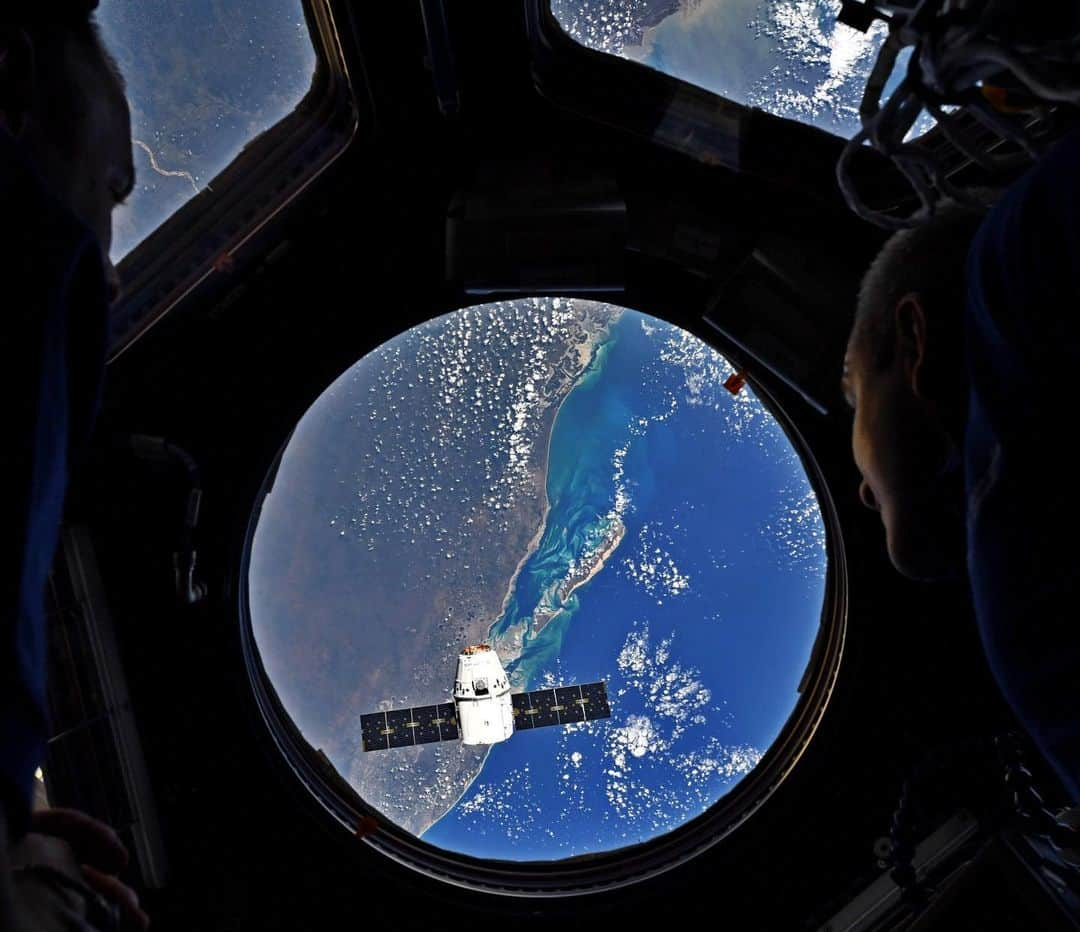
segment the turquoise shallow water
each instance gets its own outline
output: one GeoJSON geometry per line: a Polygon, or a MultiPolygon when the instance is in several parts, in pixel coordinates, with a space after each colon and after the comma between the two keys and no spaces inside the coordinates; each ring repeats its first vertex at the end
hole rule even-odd
{"type": "Polygon", "coordinates": [[[581,603],[575,591],[563,602],[558,591],[572,565],[593,553],[616,519],[611,460],[629,415],[616,383],[607,373],[608,361],[620,338],[621,327],[618,321],[596,349],[591,363],[564,402],[553,426],[549,448],[547,492],[549,507],[545,531],[535,552],[523,566],[504,614],[491,627],[489,637],[493,642],[513,627],[529,620],[537,609],[557,613],[533,638],[527,638],[521,656],[506,666],[514,684],[526,688],[535,681],[537,672],[549,667],[560,654],[563,639],[581,603]]]}
{"type": "Polygon", "coordinates": [[[613,717],[593,724],[529,731],[493,747],[483,770],[456,806],[422,836],[433,844],[482,857],[547,860],[645,841],[694,817],[724,795],[751,769],[790,715],[820,621],[826,560],[822,522],[803,468],[781,428],[751,395],[733,399],[720,386],[730,367],[713,351],[675,327],[626,311],[613,325],[588,371],[567,396],[551,430],[547,484],[550,509],[540,543],[519,574],[504,613],[490,628],[494,640],[540,608],[560,610],[508,667],[520,687],[605,680],[613,717]],[[625,524],[625,535],[599,572],[562,603],[557,594],[571,564],[589,553],[617,519],[625,524]]]}

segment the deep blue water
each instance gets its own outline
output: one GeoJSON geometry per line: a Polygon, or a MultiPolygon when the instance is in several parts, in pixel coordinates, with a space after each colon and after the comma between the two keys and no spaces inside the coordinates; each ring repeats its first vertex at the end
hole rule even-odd
{"type": "Polygon", "coordinates": [[[550,511],[542,541],[519,575],[506,612],[491,628],[493,638],[551,598],[572,558],[579,558],[619,511],[627,533],[599,574],[583,585],[508,669],[522,687],[606,680],[613,718],[591,724],[525,732],[493,747],[483,770],[456,806],[423,836],[426,842],[472,855],[508,859],[550,859],[617,847],[654,837],[697,815],[731,789],[771,743],[792,710],[821,616],[825,560],[821,524],[801,465],[781,429],[754,399],[733,399],[717,385],[692,381],[727,365],[703,346],[687,361],[687,334],[634,312],[626,312],[612,327],[592,366],[567,397],[552,429],[547,485],[550,511]]]}

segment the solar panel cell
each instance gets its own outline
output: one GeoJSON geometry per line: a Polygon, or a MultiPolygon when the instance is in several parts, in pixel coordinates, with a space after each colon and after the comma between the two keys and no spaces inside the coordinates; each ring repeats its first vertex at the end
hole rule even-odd
{"type": "Polygon", "coordinates": [[[382,750],[389,747],[387,735],[384,733],[386,726],[385,714],[381,712],[361,715],[361,724],[364,751],[382,750]]]}
{"type": "Polygon", "coordinates": [[[390,731],[388,738],[390,748],[409,746],[414,745],[413,727],[409,727],[409,723],[413,721],[411,709],[401,709],[386,712],[387,726],[390,731]]]}
{"type": "Polygon", "coordinates": [[[534,727],[540,727],[551,726],[559,724],[558,714],[555,710],[556,702],[554,690],[549,689],[535,691],[531,694],[533,705],[538,711],[533,718],[534,727]]]}
{"type": "Polygon", "coordinates": [[[413,720],[417,723],[414,729],[414,739],[416,744],[430,743],[440,741],[441,737],[438,722],[438,706],[426,706],[413,709],[413,720]]]}
{"type": "Polygon", "coordinates": [[[611,713],[606,693],[606,688],[604,682],[585,684],[581,686],[582,695],[585,700],[585,713],[587,720],[592,720],[610,717],[611,713]]]}
{"type": "Polygon", "coordinates": [[[516,693],[511,695],[511,699],[514,716],[514,724],[515,730],[521,730],[533,728],[533,717],[528,712],[532,705],[530,693],[516,693]]]}
{"type": "Polygon", "coordinates": [[[438,706],[438,718],[441,740],[445,741],[450,740],[455,740],[459,738],[459,733],[455,703],[443,703],[438,706]]]}
{"type": "Polygon", "coordinates": [[[561,724],[585,721],[585,715],[580,688],[576,686],[556,688],[555,693],[557,704],[556,709],[561,724]]]}

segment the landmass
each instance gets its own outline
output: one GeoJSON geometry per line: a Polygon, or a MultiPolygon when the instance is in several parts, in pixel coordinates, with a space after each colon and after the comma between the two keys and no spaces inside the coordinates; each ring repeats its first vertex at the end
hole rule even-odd
{"type": "Polygon", "coordinates": [[[560,405],[592,363],[618,310],[593,301],[547,298],[485,305],[462,310],[414,328],[365,357],[325,392],[297,426],[263,505],[253,544],[250,574],[253,630],[265,668],[291,718],[312,747],[319,747],[363,799],[417,837],[449,811],[481,770],[488,749],[451,743],[363,753],[359,716],[372,711],[430,704],[447,700],[461,646],[486,640],[492,621],[501,617],[520,571],[541,540],[549,509],[546,491],[550,436],[560,405]]]}
{"type": "Polygon", "coordinates": [[[618,515],[613,515],[607,530],[598,546],[583,556],[580,561],[571,563],[570,570],[559,590],[559,599],[564,603],[569,599],[573,592],[593,578],[603,567],[608,559],[622,541],[626,531],[625,525],[618,515]]]}
{"type": "Polygon", "coordinates": [[[641,45],[646,30],[679,11],[687,12],[697,7],[702,0],[635,0],[634,4],[622,0],[551,0],[551,10],[562,29],[574,39],[585,46],[618,55],[628,47],[641,45]]]}
{"type": "Polygon", "coordinates": [[[382,367],[394,376],[379,378],[362,420],[375,427],[369,464],[357,484],[363,510],[337,518],[362,546],[356,565],[366,584],[358,602],[367,657],[358,659],[353,688],[327,738],[328,752],[360,794],[405,829],[419,836],[453,807],[482,768],[488,749],[451,744],[395,750],[386,754],[362,753],[356,734],[361,713],[446,700],[459,651],[462,645],[484,641],[492,620],[499,617],[522,566],[540,541],[548,509],[546,486],[550,435],[559,407],[589,364],[614,315],[607,306],[586,301],[538,299],[522,311],[523,302],[470,309],[432,323],[398,353],[387,353],[382,367]]]}
{"type": "MultiPolygon", "coordinates": [[[[528,638],[536,638],[552,619],[562,611],[575,591],[593,578],[603,567],[622,541],[626,531],[625,525],[618,515],[612,515],[608,527],[599,543],[590,549],[579,559],[572,559],[565,577],[555,589],[555,599],[545,598],[533,613],[528,628],[528,638]]],[[[521,646],[519,642],[516,656],[520,654],[521,646]]]]}

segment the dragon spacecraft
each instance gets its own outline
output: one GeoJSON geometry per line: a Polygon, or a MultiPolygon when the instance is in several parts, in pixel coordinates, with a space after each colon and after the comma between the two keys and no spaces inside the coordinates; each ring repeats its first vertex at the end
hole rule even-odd
{"type": "Polygon", "coordinates": [[[605,685],[600,682],[512,693],[508,677],[496,653],[490,646],[481,644],[464,648],[458,658],[452,702],[372,713],[361,716],[363,747],[367,752],[457,739],[467,745],[490,745],[506,740],[517,731],[596,720],[611,717],[605,685]]]}

